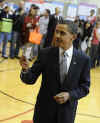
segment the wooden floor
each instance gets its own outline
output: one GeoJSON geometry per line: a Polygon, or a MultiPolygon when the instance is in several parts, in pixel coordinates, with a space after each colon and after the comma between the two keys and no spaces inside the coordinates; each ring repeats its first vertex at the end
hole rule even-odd
{"type": "MultiPolygon", "coordinates": [[[[20,81],[20,68],[21,70],[19,63],[17,59],[11,60],[12,59],[5,60],[2,58],[0,58],[0,123],[4,122],[5,123],[21,123],[22,120],[31,120],[33,115],[34,110],[34,106],[39,87],[40,87],[41,75],[40,77],[35,85],[26,85],[20,81]]],[[[91,85],[90,94],[85,98],[80,100],[79,103],[78,109],[75,123],[100,123],[100,68],[96,68],[96,69],[91,70],[91,85]]]]}

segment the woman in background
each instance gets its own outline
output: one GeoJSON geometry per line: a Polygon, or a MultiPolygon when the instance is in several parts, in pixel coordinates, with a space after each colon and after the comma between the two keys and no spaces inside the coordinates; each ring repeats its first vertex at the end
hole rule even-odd
{"type": "Polygon", "coordinates": [[[98,53],[98,49],[100,38],[99,29],[100,31],[100,24],[99,20],[96,24],[96,25],[93,31],[93,38],[91,42],[91,50],[90,54],[91,58],[91,67],[94,68],[95,68],[96,63],[97,61],[98,53]]]}

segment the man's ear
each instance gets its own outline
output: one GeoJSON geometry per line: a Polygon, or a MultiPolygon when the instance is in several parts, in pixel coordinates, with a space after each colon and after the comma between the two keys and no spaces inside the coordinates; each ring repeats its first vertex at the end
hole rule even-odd
{"type": "Polygon", "coordinates": [[[56,31],[55,31],[52,42],[52,46],[54,47],[58,47],[59,45],[59,44],[56,40],[56,31]]]}
{"type": "Polygon", "coordinates": [[[77,34],[74,34],[73,36],[73,40],[75,40],[77,38],[77,34]]]}

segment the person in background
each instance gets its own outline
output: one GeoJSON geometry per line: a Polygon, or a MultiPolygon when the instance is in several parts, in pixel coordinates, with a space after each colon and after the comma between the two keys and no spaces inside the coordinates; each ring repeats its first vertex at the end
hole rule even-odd
{"type": "Polygon", "coordinates": [[[88,20],[93,27],[94,27],[94,26],[96,22],[95,10],[93,8],[90,12],[90,16],[87,17],[87,22],[88,20]]]}
{"type": "MultiPolygon", "coordinates": [[[[30,8],[31,9],[29,10],[34,9],[35,13],[34,17],[36,18],[36,21],[37,19],[35,26],[36,24],[37,30],[38,31],[39,31],[38,28],[38,22],[41,16],[42,15],[38,15],[39,9],[40,9],[39,6],[35,5],[37,4],[32,4],[30,8]]],[[[35,44],[32,44],[31,54],[30,55],[30,59],[28,60],[33,61],[31,60],[35,58],[36,56],[37,58],[39,47],[39,45],[35,44]]]]}
{"type": "Polygon", "coordinates": [[[15,58],[19,59],[19,55],[18,57],[19,54],[19,51],[21,43],[21,37],[23,37],[19,34],[22,33],[22,29],[24,18],[26,15],[26,13],[24,11],[25,2],[22,0],[21,0],[18,5],[18,8],[14,11],[13,16],[13,24],[14,22],[13,26],[12,37],[10,47],[10,57],[11,59],[15,58]],[[16,43],[16,48],[15,46],[16,43]]]}
{"type": "Polygon", "coordinates": [[[76,16],[74,22],[75,24],[79,24],[80,18],[79,16],[76,16]]]}
{"type": "MultiPolygon", "coordinates": [[[[96,66],[100,66],[100,26],[99,27],[98,29],[97,32],[98,30],[99,42],[97,54],[97,61],[96,66]]],[[[96,21],[99,22],[100,25],[100,21],[100,20],[96,21]]]]}
{"type": "Polygon", "coordinates": [[[55,32],[55,40],[57,43],[57,47],[50,47],[42,49],[39,53],[37,60],[33,63],[32,67],[29,68],[29,64],[25,57],[23,56],[21,57],[20,62],[22,69],[20,76],[21,80],[25,83],[30,85],[35,84],[36,81],[40,75],[41,73],[42,75],[42,80],[40,89],[37,98],[34,111],[33,123],[74,123],[78,102],[78,100],[84,97],[89,93],[90,83],[90,60],[89,56],[88,56],[81,51],[74,48],[73,45],[73,41],[76,37],[77,31],[77,27],[72,21],[70,24],[66,24],[65,21],[60,24],[57,24],[55,32]]]}
{"type": "MultiPolygon", "coordinates": [[[[94,8],[93,10],[92,8],[90,11],[90,16],[87,17],[87,20],[90,24],[90,29],[88,34],[90,34],[91,31],[91,36],[89,40],[91,40],[88,42],[91,42],[92,38],[92,33],[95,27],[97,19],[95,12],[94,8]]],[[[88,51],[89,49],[89,52],[91,52],[89,46],[87,49],[87,53],[88,51]]]]}
{"type": "Polygon", "coordinates": [[[56,7],[55,9],[55,13],[51,15],[50,14],[49,20],[47,32],[47,35],[45,41],[44,47],[48,47],[51,46],[54,34],[55,30],[57,24],[63,20],[62,16],[60,16],[59,17],[60,11],[61,13],[60,8],[56,7]]]}
{"type": "Polygon", "coordinates": [[[91,41],[91,49],[90,53],[91,59],[91,68],[95,68],[97,60],[98,54],[98,48],[100,40],[100,32],[99,34],[100,26],[100,22],[96,22],[96,25],[93,31],[93,39],[91,41]]]}
{"type": "Polygon", "coordinates": [[[44,47],[45,40],[46,38],[48,25],[49,21],[50,11],[49,9],[45,9],[45,10],[42,17],[41,16],[38,23],[39,29],[41,34],[43,34],[43,37],[41,41],[40,48],[40,49],[44,47]]]}
{"type": "MultiPolygon", "coordinates": [[[[6,53],[7,42],[10,40],[11,40],[11,33],[7,32],[0,32],[0,45],[3,40],[2,56],[3,58],[7,59],[8,57],[6,53]]],[[[12,19],[12,15],[9,14],[10,9],[9,6],[5,6],[5,8],[3,10],[0,15],[0,19],[2,20],[2,18],[11,19],[12,19]]]]}
{"type": "Polygon", "coordinates": [[[97,50],[98,53],[96,66],[100,66],[100,42],[99,40],[98,52],[97,50]]]}
{"type": "Polygon", "coordinates": [[[96,21],[100,21],[100,8],[97,9],[96,21]]]}
{"type": "Polygon", "coordinates": [[[25,47],[23,48],[27,50],[23,53],[27,54],[28,52],[28,57],[26,58],[31,59],[32,56],[31,55],[32,51],[33,53],[32,48],[34,49],[34,46],[36,45],[29,43],[29,37],[30,31],[32,31],[37,27],[37,23],[38,23],[40,17],[38,17],[36,16],[37,12],[37,9],[39,9],[38,6],[35,5],[34,8],[31,8],[28,15],[24,18],[23,31],[22,30],[23,36],[23,40],[22,38],[23,44],[25,47]]]}
{"type": "Polygon", "coordinates": [[[21,46],[21,39],[22,35],[21,37],[22,32],[23,24],[25,16],[24,9],[19,9],[18,13],[16,14],[15,12],[13,15],[13,22],[12,37],[10,43],[10,57],[11,59],[15,58],[19,59],[19,50],[21,46]]]}
{"type": "Polygon", "coordinates": [[[84,25],[84,31],[82,40],[83,42],[86,38],[87,43],[88,42],[90,37],[91,37],[92,33],[92,26],[90,22],[88,21],[86,21],[84,25]]]}
{"type": "Polygon", "coordinates": [[[21,0],[18,5],[18,9],[16,9],[14,13],[15,15],[19,15],[20,12],[23,8],[24,10],[25,2],[22,0],[21,0]]]}
{"type": "Polygon", "coordinates": [[[77,49],[81,48],[80,47],[81,41],[82,43],[82,39],[84,32],[84,20],[77,20],[73,22],[77,25],[78,28],[77,35],[77,36],[75,40],[73,42],[73,46],[77,49]]]}
{"type": "MultiPolygon", "coordinates": [[[[4,4],[4,0],[0,0],[0,15],[3,9],[4,4]]],[[[0,44],[0,53],[2,53],[1,50],[1,41],[0,44]]]]}
{"type": "Polygon", "coordinates": [[[35,4],[31,4],[29,10],[27,12],[27,16],[30,10],[31,12],[31,9],[33,9],[37,7],[37,10],[35,10],[36,15],[37,15],[39,7],[35,4]]]}
{"type": "Polygon", "coordinates": [[[93,29],[92,25],[89,21],[85,21],[84,25],[84,29],[83,27],[84,31],[82,39],[82,43],[81,41],[82,44],[85,40],[86,42],[87,47],[85,51],[89,56],[90,54],[91,42],[93,29]]]}

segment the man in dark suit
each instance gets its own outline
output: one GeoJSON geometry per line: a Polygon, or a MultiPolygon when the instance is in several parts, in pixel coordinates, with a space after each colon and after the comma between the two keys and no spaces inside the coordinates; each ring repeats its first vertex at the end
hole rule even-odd
{"type": "Polygon", "coordinates": [[[72,23],[68,24],[62,23],[64,24],[58,24],[56,28],[55,37],[55,41],[57,42],[56,46],[58,47],[53,47],[42,49],[39,54],[37,59],[31,68],[30,69],[27,61],[24,56],[20,59],[20,64],[22,67],[21,76],[20,76],[22,81],[27,84],[34,84],[39,76],[41,73],[42,75],[42,81],[38,96],[37,97],[36,105],[35,106],[33,122],[36,123],[74,123],[76,112],[78,102],[78,98],[79,99],[86,96],[89,92],[90,82],[90,58],[80,51],[76,50],[73,46],[73,41],[76,37],[76,26],[72,23]]]}
{"type": "Polygon", "coordinates": [[[59,16],[60,12],[60,8],[56,7],[55,10],[55,14],[50,15],[49,17],[49,21],[47,31],[47,35],[45,41],[44,47],[48,47],[51,46],[51,43],[53,39],[55,29],[57,24],[62,21],[63,17],[62,19],[62,16],[59,16]]]}

